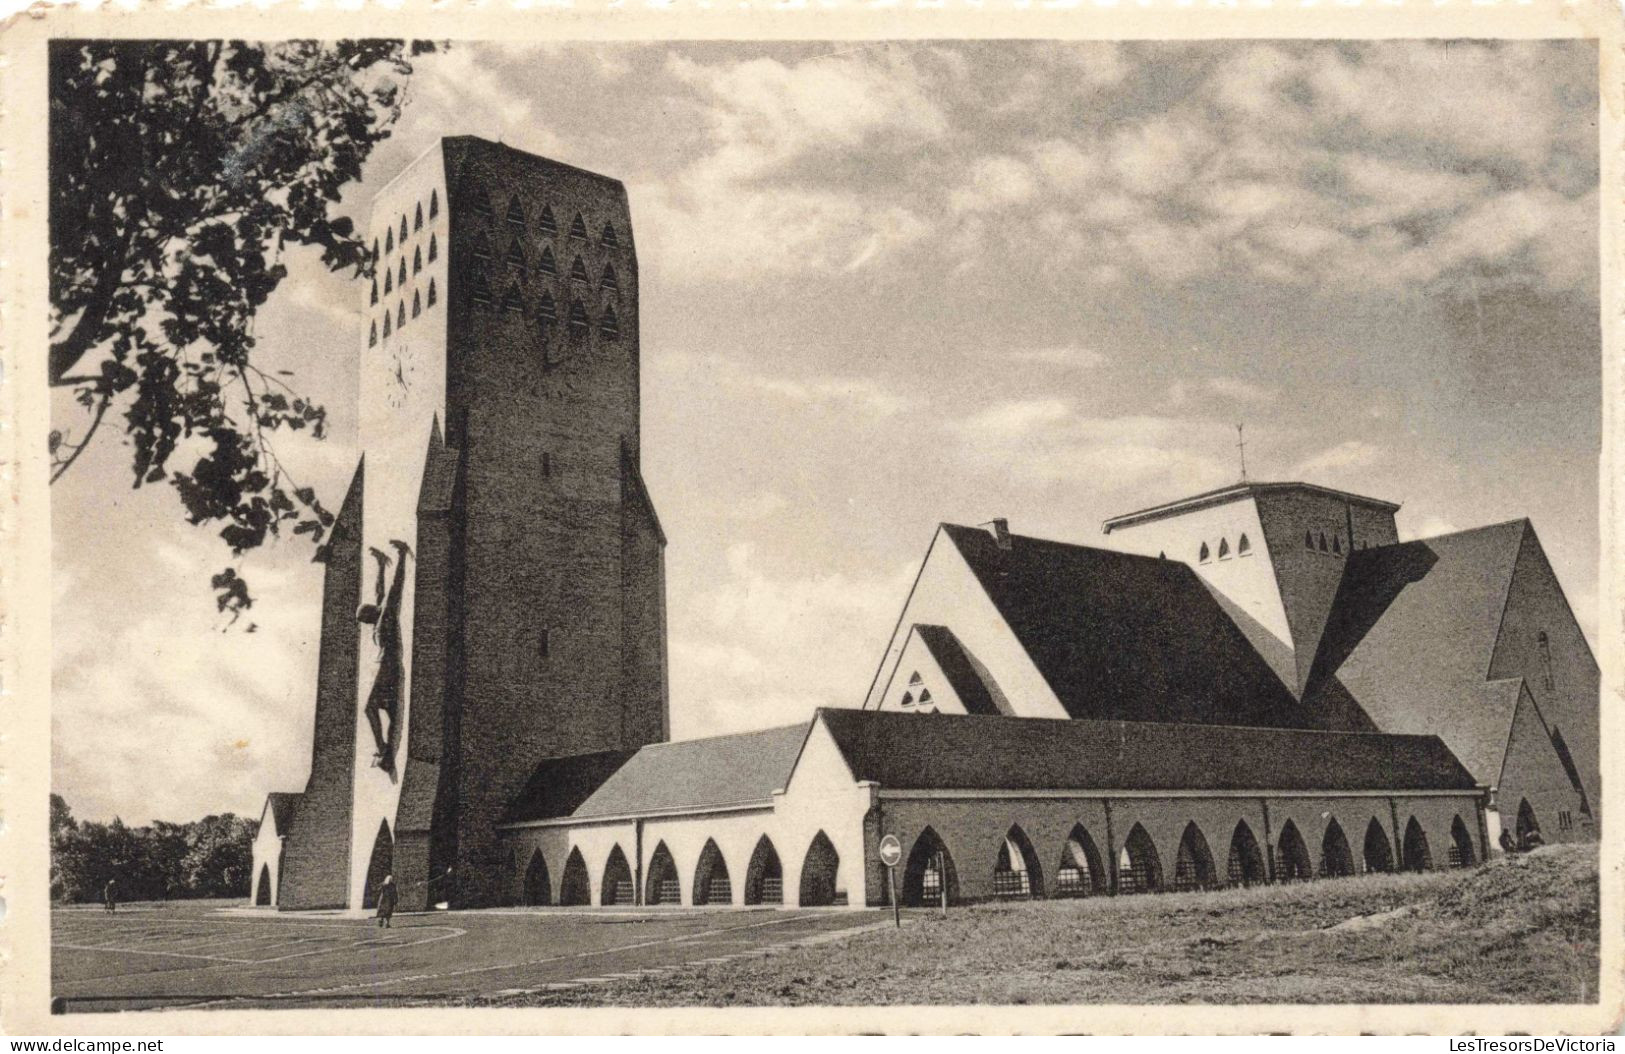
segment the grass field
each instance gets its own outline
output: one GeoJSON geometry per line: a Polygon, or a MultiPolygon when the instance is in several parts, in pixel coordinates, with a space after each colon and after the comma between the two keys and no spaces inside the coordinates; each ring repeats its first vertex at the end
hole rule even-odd
{"type": "Polygon", "coordinates": [[[578,989],[460,1000],[465,1005],[589,1005],[678,1006],[984,1003],[1560,1003],[1596,1001],[1598,968],[1597,847],[1553,847],[1467,871],[1375,876],[1211,893],[979,905],[954,909],[945,921],[928,912],[908,912],[901,931],[871,931],[821,945],[578,989]]]}

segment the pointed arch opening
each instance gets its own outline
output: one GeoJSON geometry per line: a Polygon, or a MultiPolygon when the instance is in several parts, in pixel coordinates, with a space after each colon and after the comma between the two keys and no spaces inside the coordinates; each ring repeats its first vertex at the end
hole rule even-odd
{"type": "Polygon", "coordinates": [[[532,853],[525,872],[523,888],[523,903],[528,906],[544,906],[551,903],[551,889],[549,873],[543,854],[539,848],[532,853]]]}
{"type": "Polygon", "coordinates": [[[1516,843],[1519,850],[1528,850],[1543,843],[1540,826],[1530,802],[1526,798],[1521,800],[1517,815],[1516,826],[1516,843]]]}
{"type": "Polygon", "coordinates": [[[259,876],[254,902],[256,906],[271,906],[272,902],[271,887],[271,879],[268,864],[262,864],[259,876]]]}
{"type": "Polygon", "coordinates": [[[545,235],[556,236],[558,229],[556,220],[550,206],[544,204],[539,220],[539,229],[545,235]]]}
{"type": "Polygon", "coordinates": [[[1394,871],[1394,864],[1391,844],[1387,833],[1377,818],[1373,817],[1367,826],[1362,853],[1366,873],[1386,873],[1394,871]]]}
{"type": "Polygon", "coordinates": [[[1334,818],[1329,821],[1322,840],[1319,875],[1323,878],[1349,877],[1357,873],[1351,848],[1344,832],[1337,820],[1334,818]]]}
{"type": "Polygon", "coordinates": [[[1216,886],[1218,882],[1214,861],[1207,841],[1196,822],[1190,821],[1183,832],[1176,856],[1175,870],[1172,886],[1175,891],[1206,889],[1216,886]]]}
{"type": "Polygon", "coordinates": [[[905,906],[935,906],[945,891],[948,902],[956,902],[959,898],[956,868],[945,844],[933,828],[927,826],[917,837],[906,861],[901,898],[905,906]]]}
{"type": "Polygon", "coordinates": [[[1451,826],[1451,845],[1448,851],[1448,863],[1453,868],[1470,868],[1476,863],[1476,854],[1472,837],[1461,815],[1456,815],[1451,826]]]}
{"type": "Polygon", "coordinates": [[[1221,559],[1227,559],[1230,555],[1230,547],[1227,539],[1221,538],[1218,551],[1218,557],[1221,559]]]}
{"type": "Polygon", "coordinates": [[[1227,862],[1227,880],[1229,884],[1246,886],[1265,882],[1269,879],[1264,857],[1259,843],[1252,830],[1245,820],[1239,820],[1233,831],[1227,862]]]}
{"type": "Polygon", "coordinates": [[[606,862],[600,888],[600,902],[601,906],[628,905],[635,903],[635,888],[630,868],[626,856],[618,843],[612,849],[606,862]]]}
{"type": "Polygon", "coordinates": [[[1423,872],[1432,869],[1430,848],[1425,833],[1417,820],[1414,816],[1409,819],[1405,831],[1402,846],[1402,866],[1405,871],[1423,872]]]}
{"type": "Polygon", "coordinates": [[[1284,881],[1308,880],[1314,877],[1313,864],[1304,839],[1293,821],[1288,819],[1283,826],[1278,842],[1277,865],[1277,879],[1284,881]]]}
{"type": "Polygon", "coordinates": [[[1163,876],[1159,855],[1152,839],[1141,824],[1136,823],[1130,831],[1119,854],[1118,865],[1118,893],[1129,894],[1160,891],[1163,887],[1163,876]]]}
{"type": "Polygon", "coordinates": [[[732,887],[728,868],[721,852],[714,839],[708,839],[700,854],[693,882],[693,904],[698,905],[717,904],[730,905],[733,900],[732,887]]]}
{"type": "Polygon", "coordinates": [[[1211,557],[1210,549],[1206,542],[1201,542],[1198,554],[1199,562],[1205,563],[1209,561],[1211,557]]]}
{"type": "Polygon", "coordinates": [[[589,906],[591,902],[590,879],[583,855],[578,847],[573,847],[567,859],[560,886],[559,905],[564,906],[589,906]]]}
{"type": "Polygon", "coordinates": [[[680,881],[672,854],[662,840],[656,847],[650,859],[646,886],[645,903],[651,905],[676,905],[681,903],[680,881]]]}
{"type": "Polygon", "coordinates": [[[1238,556],[1248,555],[1251,551],[1251,544],[1247,533],[1242,533],[1239,538],[1237,548],[1237,552],[1238,556]]]}
{"type": "Polygon", "coordinates": [[[416,274],[420,272],[422,268],[422,247],[415,247],[413,256],[412,273],[416,274]]]}
{"type": "Polygon", "coordinates": [[[1053,893],[1056,897],[1077,897],[1103,894],[1107,892],[1107,877],[1098,848],[1086,829],[1080,824],[1074,826],[1063,848],[1053,893]]]}
{"type": "Polygon", "coordinates": [[[429,218],[433,219],[437,217],[439,213],[438,191],[436,189],[431,191],[431,196],[429,204],[429,218]]]}
{"type": "Polygon", "coordinates": [[[437,236],[432,232],[431,237],[428,247],[428,261],[433,262],[437,260],[438,255],[437,236]]]}
{"type": "Polygon", "coordinates": [[[393,840],[388,821],[384,820],[380,824],[369,859],[365,880],[362,904],[363,908],[371,909],[376,907],[377,894],[385,878],[393,873],[393,840]]]}
{"type": "Polygon", "coordinates": [[[1043,888],[1040,862],[1030,840],[1018,825],[1012,825],[1003,840],[996,855],[993,878],[993,892],[997,898],[1026,898],[1042,896],[1043,888]]]}
{"type": "Polygon", "coordinates": [[[820,830],[813,839],[804,858],[800,878],[798,903],[801,907],[834,905],[838,900],[837,886],[839,855],[826,833],[820,830]]]}
{"type": "Polygon", "coordinates": [[[424,217],[422,203],[418,202],[416,205],[414,214],[413,227],[414,232],[421,229],[423,225],[424,217]]]}
{"type": "Polygon", "coordinates": [[[745,905],[783,904],[783,871],[778,855],[770,839],[764,834],[758,840],[747,867],[744,900],[745,905]]]}

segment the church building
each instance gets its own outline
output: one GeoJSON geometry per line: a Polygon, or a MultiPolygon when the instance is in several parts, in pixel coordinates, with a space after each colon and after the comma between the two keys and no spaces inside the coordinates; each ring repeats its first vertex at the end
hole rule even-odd
{"type": "Polygon", "coordinates": [[[1006,521],[938,527],[865,697],[785,727],[669,743],[662,530],[639,471],[637,270],[626,194],[618,182],[478,139],[447,138],[379,192],[373,213],[375,272],[362,292],[362,464],[327,544],[312,770],[304,792],[271,794],[255,849],[255,902],[285,908],[368,907],[385,874],[395,877],[403,909],[500,905],[879,905],[892,896],[878,841],[899,837],[898,895],[907,903],[1000,897],[1109,895],[1472,865],[1501,848],[1597,838],[1599,669],[1528,520],[1401,543],[1392,503],[1305,483],[1243,483],[1106,520],[1099,547],[1021,536],[1006,521]]]}

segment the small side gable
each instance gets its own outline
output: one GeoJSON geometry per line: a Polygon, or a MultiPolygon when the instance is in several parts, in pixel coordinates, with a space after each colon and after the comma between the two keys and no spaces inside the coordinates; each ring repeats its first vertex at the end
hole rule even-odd
{"type": "Polygon", "coordinates": [[[911,626],[898,665],[898,675],[891,678],[888,690],[877,709],[921,713],[944,713],[961,714],[969,712],[922,636],[918,626],[911,626]]]}
{"type": "Polygon", "coordinates": [[[863,709],[880,709],[884,701],[901,698],[916,667],[904,665],[904,657],[917,624],[945,626],[1002,689],[1014,717],[1065,718],[1069,716],[1052,689],[1005,620],[950,537],[939,525],[880,665],[863,709]]]}

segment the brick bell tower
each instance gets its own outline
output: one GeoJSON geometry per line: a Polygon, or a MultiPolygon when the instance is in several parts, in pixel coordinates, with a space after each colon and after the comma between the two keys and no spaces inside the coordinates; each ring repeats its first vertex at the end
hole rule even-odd
{"type": "MultiPolygon", "coordinates": [[[[663,533],[639,470],[640,366],[636,260],[626,193],[618,181],[481,139],[452,136],[417,159],[377,194],[370,236],[378,267],[363,289],[360,498],[345,526],[360,542],[330,547],[328,580],[357,599],[353,617],[323,617],[323,678],[354,684],[353,740],[318,727],[313,771],[353,757],[349,816],[295,821],[290,847],[339,822],[348,826],[347,904],[369,907],[382,875],[393,874],[405,911],[442,901],[465,907],[498,902],[503,884],[495,824],[542,757],[642,746],[668,737],[663,533]]],[[[344,687],[323,682],[320,699],[344,687]]]]}

